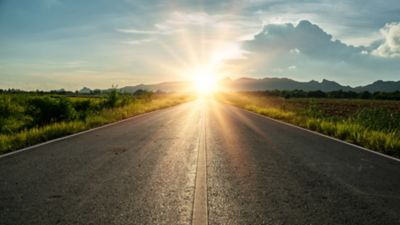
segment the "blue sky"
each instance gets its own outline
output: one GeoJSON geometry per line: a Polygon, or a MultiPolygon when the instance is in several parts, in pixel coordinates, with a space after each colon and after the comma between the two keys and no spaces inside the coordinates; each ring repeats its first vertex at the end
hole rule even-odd
{"type": "Polygon", "coordinates": [[[354,86],[366,84],[378,80],[400,80],[400,5],[398,0],[376,1],[347,1],[343,0],[329,1],[267,1],[259,0],[215,1],[207,0],[176,1],[98,0],[0,0],[0,88],[45,89],[45,90],[63,88],[74,90],[86,86],[94,88],[107,88],[114,84],[121,86],[185,79],[191,79],[196,74],[211,73],[220,78],[228,76],[234,78],[245,76],[254,77],[287,77],[302,81],[327,79],[354,86]]]}

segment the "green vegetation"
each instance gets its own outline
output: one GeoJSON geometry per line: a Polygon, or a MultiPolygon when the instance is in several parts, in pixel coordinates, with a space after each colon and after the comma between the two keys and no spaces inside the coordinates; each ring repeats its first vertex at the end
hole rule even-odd
{"type": "Polygon", "coordinates": [[[263,115],[290,123],[353,143],[389,155],[400,158],[400,101],[376,100],[349,99],[309,98],[288,98],[272,96],[268,93],[254,92],[247,92],[245,93],[231,93],[219,94],[217,97],[220,101],[240,107],[257,113],[263,115]]]}
{"type": "Polygon", "coordinates": [[[327,92],[323,92],[319,90],[313,91],[293,90],[289,91],[283,90],[276,90],[268,91],[261,92],[252,92],[257,93],[261,95],[274,97],[295,98],[322,98],[345,99],[365,99],[388,100],[400,100],[400,91],[390,92],[373,92],[373,93],[366,91],[361,92],[347,91],[342,91],[342,90],[327,92]]]}
{"type": "Polygon", "coordinates": [[[79,95],[70,95],[43,93],[0,93],[0,154],[8,152],[45,141],[81,131],[130,117],[139,114],[179,104],[191,100],[192,96],[172,94],[157,94],[141,90],[138,91],[133,94],[125,94],[118,92],[115,87],[102,95],[85,96],[79,95]]]}

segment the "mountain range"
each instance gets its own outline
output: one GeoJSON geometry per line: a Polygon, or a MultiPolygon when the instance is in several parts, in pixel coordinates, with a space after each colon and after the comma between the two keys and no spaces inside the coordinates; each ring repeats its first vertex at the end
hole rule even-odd
{"type": "MultiPolygon", "coordinates": [[[[264,78],[260,79],[243,77],[244,78],[234,79],[226,78],[219,81],[218,85],[222,90],[241,91],[253,91],[276,90],[300,90],[309,91],[320,90],[326,92],[338,90],[361,92],[365,91],[374,92],[378,91],[389,92],[400,91],[400,81],[385,81],[379,80],[367,85],[354,87],[342,85],[334,81],[331,81],[324,79],[320,82],[314,80],[306,82],[297,81],[287,78],[264,78]]],[[[155,84],[150,84],[148,85],[142,84],[134,86],[128,86],[121,88],[122,92],[132,93],[140,89],[152,91],[174,92],[189,91],[193,85],[191,81],[176,81],[174,82],[166,82],[155,84]]]]}

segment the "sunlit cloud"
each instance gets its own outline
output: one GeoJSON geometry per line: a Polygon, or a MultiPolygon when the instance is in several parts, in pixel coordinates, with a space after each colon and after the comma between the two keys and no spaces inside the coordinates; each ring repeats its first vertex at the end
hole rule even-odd
{"type": "Polygon", "coordinates": [[[316,24],[305,20],[294,23],[276,24],[271,24],[265,25],[263,29],[251,39],[246,41],[242,42],[242,50],[247,51],[245,58],[237,60],[232,60],[228,69],[234,70],[238,74],[250,74],[257,77],[273,76],[282,77],[291,77],[299,80],[326,79],[335,80],[344,83],[349,83],[353,82],[357,84],[375,79],[377,71],[395,79],[398,69],[400,69],[400,65],[395,57],[397,53],[397,42],[395,41],[397,33],[397,24],[386,25],[382,30],[384,40],[376,42],[382,44],[367,46],[354,46],[346,44],[336,39],[316,24]],[[381,56],[391,56],[391,59],[385,59],[381,56]],[[374,55],[368,53],[372,51],[374,55]],[[379,55],[378,59],[375,55],[379,55]]]}
{"type": "Polygon", "coordinates": [[[383,43],[376,49],[371,53],[378,56],[387,57],[399,57],[400,55],[400,22],[396,23],[389,23],[384,26],[380,31],[383,37],[383,43]]]}
{"type": "Polygon", "coordinates": [[[147,64],[151,64],[158,68],[167,68],[167,71],[177,74],[183,79],[196,79],[199,70],[205,70],[212,71],[213,75],[219,78],[227,75],[227,71],[223,71],[225,61],[233,59],[245,58],[239,42],[243,36],[259,29],[260,25],[256,22],[251,22],[243,17],[226,14],[217,14],[213,15],[203,12],[186,12],[176,11],[171,13],[162,21],[156,23],[151,30],[125,29],[118,29],[118,31],[127,35],[134,34],[146,35],[148,38],[139,38],[123,42],[135,45],[144,44],[149,45],[150,41],[153,47],[157,46],[162,53],[169,56],[167,59],[153,56],[149,58],[145,56],[140,60],[147,64]],[[246,22],[248,26],[243,26],[246,22]],[[161,37],[159,35],[168,35],[161,37]]]}

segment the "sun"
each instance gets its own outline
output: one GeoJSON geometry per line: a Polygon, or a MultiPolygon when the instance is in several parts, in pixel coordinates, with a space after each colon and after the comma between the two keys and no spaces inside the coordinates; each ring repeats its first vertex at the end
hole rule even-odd
{"type": "Polygon", "coordinates": [[[216,91],[217,87],[217,80],[214,74],[210,72],[204,71],[202,71],[195,74],[194,85],[197,91],[200,95],[206,95],[211,94],[216,91]]]}

